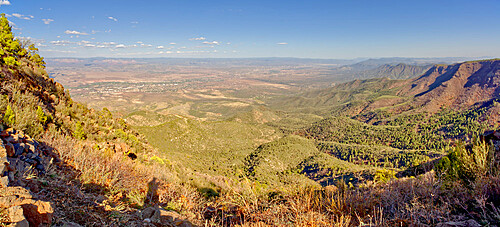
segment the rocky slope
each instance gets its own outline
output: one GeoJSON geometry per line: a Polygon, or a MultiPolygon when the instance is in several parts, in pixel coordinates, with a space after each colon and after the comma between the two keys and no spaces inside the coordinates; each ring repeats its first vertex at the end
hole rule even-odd
{"type": "Polygon", "coordinates": [[[471,106],[479,102],[484,102],[493,99],[500,98],[500,60],[495,59],[493,60],[477,61],[467,62],[450,65],[437,65],[428,70],[426,73],[419,77],[409,81],[407,86],[398,93],[401,94],[415,96],[415,105],[423,105],[427,111],[435,112],[444,107],[449,107],[457,109],[466,108],[471,106]]]}

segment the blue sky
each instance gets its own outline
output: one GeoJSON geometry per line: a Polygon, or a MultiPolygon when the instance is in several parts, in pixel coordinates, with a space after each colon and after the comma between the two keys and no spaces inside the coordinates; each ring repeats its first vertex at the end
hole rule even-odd
{"type": "Polygon", "coordinates": [[[183,0],[172,1],[166,0],[151,1],[105,0],[96,1],[50,0],[0,0],[0,12],[5,13],[13,23],[15,36],[27,37],[37,44],[43,56],[50,57],[287,57],[320,58],[391,57],[498,57],[500,53],[500,0],[449,0],[445,1],[431,0],[408,1],[404,0],[311,0],[307,1],[289,0],[252,0],[211,1],[183,0]]]}

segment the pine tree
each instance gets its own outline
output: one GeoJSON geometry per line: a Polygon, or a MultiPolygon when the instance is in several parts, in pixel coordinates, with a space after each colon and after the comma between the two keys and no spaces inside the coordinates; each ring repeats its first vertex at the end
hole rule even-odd
{"type": "Polygon", "coordinates": [[[0,63],[4,64],[10,67],[14,67],[19,65],[18,59],[25,56],[27,52],[24,48],[22,48],[18,40],[14,38],[12,31],[12,27],[10,26],[9,22],[5,16],[5,14],[1,14],[0,21],[0,63]]]}

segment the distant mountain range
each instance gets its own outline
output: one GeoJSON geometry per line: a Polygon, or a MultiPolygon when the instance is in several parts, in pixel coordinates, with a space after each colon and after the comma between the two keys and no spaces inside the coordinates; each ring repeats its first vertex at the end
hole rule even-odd
{"type": "Polygon", "coordinates": [[[402,58],[396,57],[392,58],[362,59],[364,58],[348,59],[322,59],[300,58],[285,58],[277,57],[275,58],[49,58],[45,60],[49,66],[63,66],[91,64],[118,64],[141,63],[176,65],[226,65],[231,64],[237,66],[256,66],[254,65],[271,66],[300,65],[309,65],[313,64],[320,65],[329,65],[335,67],[345,66],[359,70],[373,69],[385,64],[394,65],[401,63],[412,65],[447,64],[471,60],[476,60],[479,58],[460,57],[426,58],[402,58]]]}

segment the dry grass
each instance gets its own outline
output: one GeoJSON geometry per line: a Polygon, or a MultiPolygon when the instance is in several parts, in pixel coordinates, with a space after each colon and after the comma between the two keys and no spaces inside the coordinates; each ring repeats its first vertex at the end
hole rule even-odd
{"type": "Polygon", "coordinates": [[[225,178],[213,177],[207,180],[222,190],[211,197],[204,197],[200,190],[185,182],[167,165],[145,159],[141,161],[132,161],[122,154],[95,149],[92,143],[79,141],[66,137],[54,137],[46,135],[41,139],[51,147],[57,148],[57,152],[67,167],[48,168],[49,175],[59,175],[49,182],[53,190],[49,192],[57,195],[52,197],[58,207],[55,214],[80,223],[96,226],[112,223],[126,223],[141,222],[140,218],[135,215],[136,209],[157,204],[166,209],[176,211],[194,224],[205,226],[381,226],[435,225],[444,221],[473,218],[484,224],[498,224],[500,217],[499,203],[500,199],[500,177],[486,176],[475,181],[473,185],[466,187],[459,181],[443,181],[432,171],[415,178],[394,179],[386,183],[369,183],[353,188],[339,182],[336,190],[310,187],[302,188],[290,187],[271,190],[249,180],[236,181],[225,178]],[[70,203],[58,200],[57,196],[72,199],[70,203]],[[75,198],[75,191],[85,194],[83,198],[75,198]],[[88,201],[88,196],[99,203],[95,204],[88,201]],[[72,167],[71,171],[63,170],[72,167]]]}

